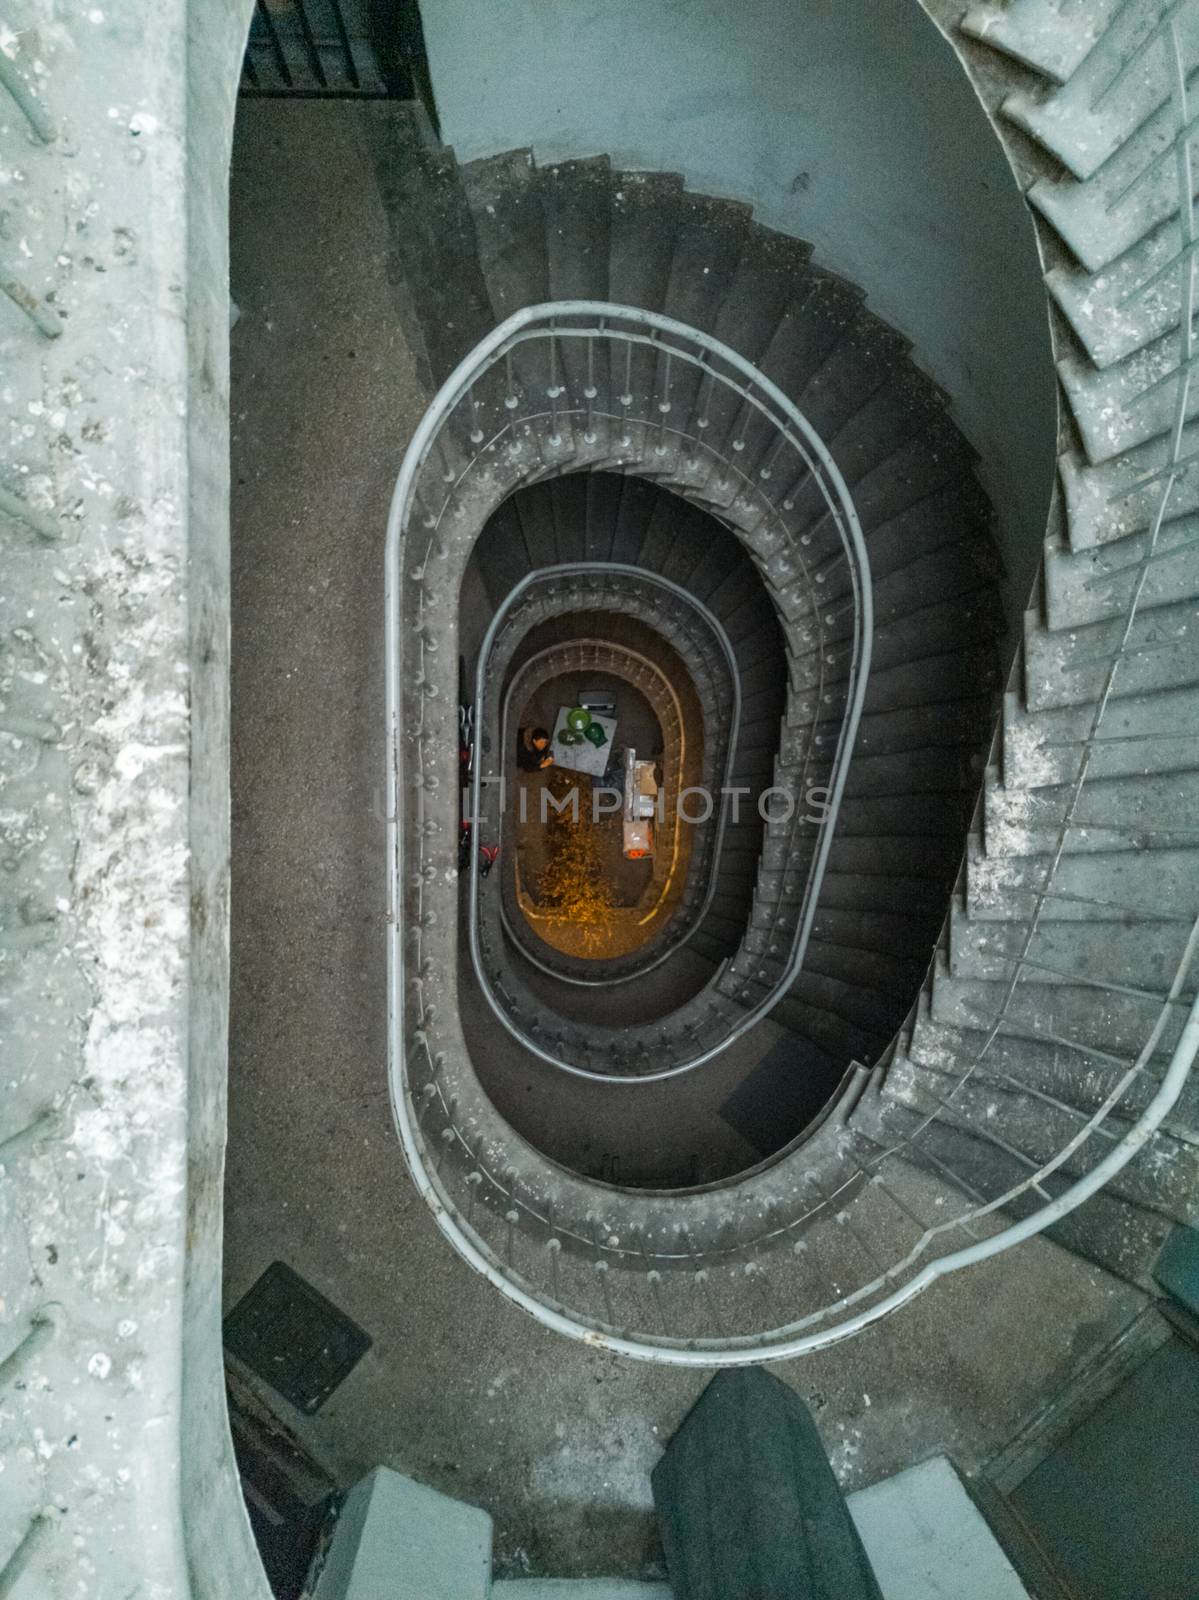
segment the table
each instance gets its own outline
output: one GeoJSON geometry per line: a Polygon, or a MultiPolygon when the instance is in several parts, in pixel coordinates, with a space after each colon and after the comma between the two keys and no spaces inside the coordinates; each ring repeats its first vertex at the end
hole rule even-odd
{"type": "Polygon", "coordinates": [[[616,719],[592,713],[592,722],[600,725],[607,737],[605,743],[598,747],[585,738],[578,745],[563,745],[558,742],[558,734],[566,727],[568,714],[574,707],[560,706],[552,732],[550,749],[557,767],[582,773],[598,779],[603,778],[613,751],[617,726],[616,719]]]}

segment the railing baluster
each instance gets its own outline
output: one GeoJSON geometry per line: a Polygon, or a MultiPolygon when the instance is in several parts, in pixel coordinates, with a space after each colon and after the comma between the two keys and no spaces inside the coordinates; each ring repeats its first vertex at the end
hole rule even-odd
{"type": "Polygon", "coordinates": [[[546,391],[551,403],[551,432],[549,443],[555,449],[561,447],[562,439],[558,402],[564,390],[558,376],[558,341],[552,322],[548,341],[549,351],[550,381],[546,391]]]}
{"type": "Polygon", "coordinates": [[[632,380],[633,344],[625,340],[625,359],[623,389],[618,398],[621,409],[621,426],[620,447],[626,449],[631,447],[632,441],[629,425],[629,416],[633,401],[632,380]]]}
{"type": "Polygon", "coordinates": [[[584,393],[587,402],[584,440],[588,445],[595,444],[597,437],[595,422],[595,404],[598,394],[595,373],[596,335],[589,335],[586,342],[587,360],[587,377],[584,393]]]}
{"type": "Polygon", "coordinates": [[[671,395],[672,367],[672,357],[669,350],[665,353],[662,386],[662,396],[657,405],[659,417],[656,453],[660,458],[666,454],[667,419],[672,409],[671,395]]]}

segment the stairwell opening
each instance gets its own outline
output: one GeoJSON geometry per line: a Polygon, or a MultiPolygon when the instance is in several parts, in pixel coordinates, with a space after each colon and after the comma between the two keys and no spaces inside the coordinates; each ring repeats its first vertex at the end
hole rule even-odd
{"type": "MultiPolygon", "coordinates": [[[[418,1103],[436,1115],[442,1172],[483,1148],[514,1204],[487,1177],[462,1196],[536,1222],[578,1212],[566,1235],[585,1241],[584,1216],[605,1196],[664,1201],[657,1250],[675,1262],[680,1225],[701,1254],[714,1247],[753,1190],[776,1191],[801,1143],[819,1142],[808,1167],[842,1184],[830,1103],[850,1104],[911,1006],[932,953],[963,844],[995,701],[1005,625],[989,505],[973,476],[973,457],[902,341],[867,311],[857,290],[813,263],[807,247],[739,220],[719,299],[702,312],[714,338],[737,337],[776,392],[796,398],[815,439],[830,439],[869,550],[875,611],[873,666],[803,970],[756,1020],[752,1010],[782,971],[803,910],[809,834],[794,832],[799,868],[757,804],[766,790],[788,788],[835,743],[851,669],[857,599],[818,480],[785,450],[750,389],[716,388],[705,370],[636,335],[627,348],[553,334],[512,354],[509,378],[519,408],[545,392],[521,438],[532,480],[493,503],[485,494],[452,533],[467,552],[452,616],[422,625],[414,588],[401,637],[429,641],[428,663],[402,680],[424,692],[404,713],[404,727],[449,717],[433,746],[449,772],[421,826],[435,851],[403,884],[458,882],[455,988],[443,958],[413,964],[440,1016],[457,1017],[463,1040],[460,1087],[429,1081],[418,1103]],[[737,781],[748,801],[704,871],[686,874],[688,892],[643,951],[623,951],[602,986],[555,969],[543,947],[511,937],[521,913],[502,848],[498,875],[459,874],[458,698],[502,757],[509,738],[485,721],[502,703],[506,671],[489,673],[484,635],[511,596],[568,620],[566,643],[585,626],[609,648],[645,645],[612,623],[641,607],[640,626],[667,639],[667,684],[686,695],[688,681],[715,729],[740,699],[737,781]],[[740,483],[779,497],[778,533],[740,483]],[[667,1216],[682,1195],[699,1205],[695,1227],[667,1216]],[[654,428],[623,440],[638,407],[653,411],[654,428]],[[702,928],[674,949],[669,936],[693,914],[702,928]]],[[[544,178],[528,166],[505,169],[512,183],[569,210],[585,239],[604,195],[610,255],[589,254],[608,294],[663,236],[662,197],[588,165],[544,178]]],[[[472,252],[456,269],[498,300],[514,257],[494,249],[489,230],[510,226],[511,192],[428,160],[417,143],[385,146],[393,181],[439,185],[434,239],[446,246],[445,211],[454,186],[485,182],[488,201],[470,212],[472,252]]],[[[400,308],[419,365],[442,338],[444,360],[470,330],[444,323],[434,298],[454,270],[436,254],[409,268],[400,308]]],[[[691,218],[674,213],[674,253],[658,276],[667,316],[692,294],[691,262],[724,213],[708,201],[691,218]]],[[[391,110],[359,120],[351,145],[412,128],[391,110]]],[[[356,346],[342,350],[329,399],[346,401],[360,373],[356,346]]],[[[457,492],[463,465],[449,442],[438,480],[457,492]]],[[[363,906],[370,864],[383,839],[354,852],[363,906]]],[[[362,546],[354,579],[365,604],[372,565],[362,546]]],[[[526,636],[518,608],[506,643],[513,663],[526,636]]],[[[706,725],[699,758],[718,756],[706,725]]],[[[429,904],[429,928],[454,926],[429,904]]],[[[260,742],[251,742],[243,771],[255,769],[260,742]]],[[[271,418],[276,438],[287,430],[287,411],[271,418]]],[[[370,223],[395,228],[386,204],[370,223]]],[[[263,619],[244,610],[247,640],[263,619]]],[[[404,581],[429,587],[415,565],[404,581]]],[[[352,758],[369,766],[369,740],[352,758]]]]}
{"type": "MultiPolygon", "coordinates": [[[[442,542],[477,541],[449,607],[423,625],[415,593],[429,572],[405,568],[401,634],[428,638],[430,667],[405,678],[404,729],[429,716],[446,775],[422,820],[432,853],[401,878],[404,897],[421,884],[452,885],[455,904],[405,902],[394,926],[438,930],[400,979],[412,1042],[427,1033],[430,1073],[406,1087],[436,1175],[464,1183],[447,1211],[488,1229],[483,1254],[579,1263],[597,1248],[614,1285],[745,1248],[746,1218],[767,1217],[766,1248],[792,1225],[801,1233],[859,1181],[846,1168],[839,1127],[918,999],[969,833],[1013,629],[993,505],[978,478],[978,459],[912,348],[800,239],[758,224],[744,206],[689,191],[670,173],[625,170],[590,155],[544,167],[517,151],[458,165],[409,106],[348,106],[330,146],[375,166],[370,227],[390,282],[361,324],[401,326],[420,393],[384,401],[371,425],[401,410],[417,422],[434,387],[514,308],[587,305],[599,331],[552,323],[510,354],[507,380],[528,468],[516,490],[466,506],[442,542]],[[528,579],[530,615],[503,670],[484,682],[498,708],[529,651],[588,638],[630,652],[628,586],[642,585],[649,658],[704,724],[693,758],[717,766],[735,689],[748,768],[746,812],[716,850],[697,832],[645,943],[580,953],[541,937],[516,848],[483,880],[459,871],[458,709],[473,711],[477,738],[512,753],[472,685],[495,611],[528,579]],[[804,838],[785,850],[756,803],[765,790],[790,788],[839,727],[849,691],[856,596],[816,480],[781,480],[785,455],[755,402],[753,373],[796,407],[844,481],[868,551],[875,612],[871,671],[821,887],[807,920],[804,838]],[[747,390],[719,389],[669,345],[691,331],[748,364],[747,390]],[[621,307],[662,324],[613,343],[621,307]],[[447,1045],[419,1025],[424,1006],[461,1033],[447,1045]],[[779,987],[799,923],[807,941],[802,968],[779,987]],[[750,489],[773,500],[779,522],[756,520],[750,489]],[[736,613],[742,628],[724,661],[718,631],[736,613]],[[597,1246],[589,1215],[612,1216],[597,1246]],[[695,462],[725,462],[707,483],[695,462]]],[[[443,433],[439,480],[455,493],[490,414],[484,398],[464,434],[443,433]]],[[[572,691],[515,704],[517,728],[605,685],[571,666],[572,691]]],[[[357,1010],[383,1006],[362,930],[356,932],[357,1010]]],[[[343,880],[363,907],[383,840],[376,833],[343,880]]],[[[371,769],[371,742],[349,717],[337,730],[357,774],[371,769]]],[[[268,106],[256,113],[277,139],[311,136],[268,106]]],[[[582,1297],[599,1327],[612,1326],[595,1279],[582,1297]]],[[[414,507],[414,528],[441,516],[432,498],[414,507]]],[[[357,638],[382,642],[363,611],[357,638]]],[[[372,815],[389,826],[394,809],[383,796],[372,815]]],[[[542,1282],[529,1297],[565,1303],[542,1282]]],[[[354,717],[371,693],[359,678],[354,717]]],[[[670,743],[656,702],[660,752],[670,743]]],[[[283,717],[297,750],[306,735],[283,717]]],[[[243,610],[245,640],[259,623],[243,610]]]]}

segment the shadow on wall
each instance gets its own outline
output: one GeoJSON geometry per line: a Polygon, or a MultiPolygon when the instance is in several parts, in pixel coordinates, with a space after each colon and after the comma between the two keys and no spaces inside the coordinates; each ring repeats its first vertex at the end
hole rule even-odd
{"type": "Polygon", "coordinates": [[[462,161],[530,145],[538,162],[605,153],[623,167],[679,171],[695,190],[750,202],[760,222],[813,242],[818,262],[864,287],[875,312],[913,341],[918,362],[952,397],[956,419],[982,458],[982,477],[1002,520],[1003,551],[1011,584],[1010,619],[1018,621],[1040,553],[1054,475],[1056,395],[1048,316],[1034,227],[1001,145],[952,47],[916,0],[690,0],[579,0],[567,7],[526,0],[481,7],[476,0],[440,0],[426,8],[425,29],[443,136],[462,161]]]}

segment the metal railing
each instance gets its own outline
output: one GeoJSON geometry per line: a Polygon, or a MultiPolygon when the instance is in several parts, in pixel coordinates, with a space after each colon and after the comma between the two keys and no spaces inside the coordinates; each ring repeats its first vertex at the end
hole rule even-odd
{"type": "MultiPolygon", "coordinates": [[[[1143,547],[1120,642],[1112,657],[1041,882],[1012,891],[1032,899],[993,1010],[958,1024],[982,1039],[971,1058],[949,1063],[947,1093],[923,1081],[917,1124],[895,1138],[876,1122],[880,1071],[853,1073],[841,1105],[815,1137],[736,1179],[696,1191],[637,1194],[577,1178],[545,1160],[506,1129],[477,1088],[454,1014],[453,946],[421,886],[429,882],[413,842],[437,839],[436,772],[429,768],[428,657],[418,653],[411,679],[421,691],[413,726],[404,719],[401,616],[408,613],[417,642],[452,624],[452,603],[429,581],[482,519],[462,491],[483,458],[489,507],[519,482],[571,467],[642,464],[717,505],[712,478],[729,472],[714,450],[701,475],[688,467],[711,408],[705,375],[677,427],[635,412],[627,380],[632,362],[614,367],[615,405],[606,406],[594,348],[632,314],[602,306],[533,308],[508,322],[450,378],[413,445],[394,497],[388,544],[388,700],[392,842],[391,1058],[397,1123],[414,1179],[457,1249],[511,1299],[561,1332],[640,1358],[706,1367],[788,1357],[843,1339],[902,1306],[940,1277],[991,1256],[1060,1220],[1123,1170],[1167,1118],[1199,1048],[1199,1015],[1184,997],[1199,938],[1199,921],[1183,923],[1169,988],[1155,997],[1092,972],[1058,974],[1107,1000],[1157,1006],[1140,1047],[1128,1054],[1030,1025],[1017,1011],[1023,981],[1044,982],[1048,969],[1031,954],[1047,905],[1084,898],[1055,887],[1071,834],[1088,824],[1079,807],[1175,482],[1189,380],[1193,288],[1187,281],[1178,411],[1158,514],[1143,547]],[[1039,1039],[1108,1067],[1116,1078],[1098,1110],[1088,1113],[988,1064],[997,1040],[1039,1039]],[[1048,1156],[1031,1153],[997,1127],[969,1121],[969,1090],[976,1075],[980,1084],[1000,1077],[1072,1128],[1048,1156]],[[934,1134],[957,1131],[1018,1165],[1020,1179],[988,1195],[938,1155],[934,1134]],[[549,344],[545,406],[528,404],[528,329],[538,321],[549,344]],[[555,354],[568,315],[592,318],[567,380],[555,354]],[[1144,1084],[1164,1049],[1169,1061],[1138,1114],[1125,1112],[1131,1090],[1144,1084]],[[436,449],[450,419],[465,416],[473,457],[455,444],[436,449]],[[484,405],[476,383],[499,363],[504,374],[498,395],[484,405]],[[998,1215],[1026,1202],[1035,1209],[1014,1223],[998,1215]],[[411,769],[411,803],[400,812],[411,769]]],[[[795,493],[770,500],[743,473],[722,508],[752,550],[765,524],[784,542],[795,493]]],[[[663,364],[678,358],[658,337],[695,337],[675,326],[632,338],[651,351],[653,395],[662,396],[663,364]]],[[[756,456],[764,480],[774,468],[768,452],[756,456]]],[[[744,431],[736,418],[726,435],[734,444],[744,431]]]]}
{"type": "MultiPolygon", "coordinates": [[[[871,637],[870,586],[862,536],[847,488],[822,442],[791,403],[750,364],[706,335],[652,313],[600,303],[564,302],[516,313],[449,380],[431,414],[463,411],[476,455],[454,462],[444,457],[422,485],[416,482],[441,434],[414,441],[412,482],[403,495],[422,507],[427,549],[418,562],[424,574],[448,509],[465,476],[530,455],[537,476],[544,475],[541,442],[568,462],[576,446],[567,431],[581,430],[581,444],[594,448],[603,434],[633,460],[642,452],[660,478],[673,469],[697,499],[713,495],[729,521],[737,505],[751,518],[745,540],[761,554],[789,544],[785,517],[802,491],[818,493],[820,514],[803,540],[821,560],[814,578],[802,544],[794,540],[783,566],[812,619],[819,682],[807,708],[812,721],[830,718],[823,683],[826,620],[818,599],[833,560],[845,562],[851,583],[850,633],[844,710],[822,785],[827,795],[811,850],[801,909],[791,931],[790,952],[761,994],[743,998],[731,1018],[707,1002],[676,1032],[677,1053],[665,1066],[649,1063],[646,1040],[615,1035],[612,1043],[638,1081],[684,1073],[710,1060],[763,1019],[801,970],[865,692],[871,637]],[[519,427],[540,430],[540,438],[514,426],[529,391],[537,409],[520,415],[519,427]],[[671,416],[682,392],[689,398],[682,425],[671,416]],[[605,410],[599,388],[606,378],[616,390],[605,410]],[[638,371],[649,380],[636,396],[638,371]]],[[[483,988],[498,1019],[530,1051],[567,1072],[619,1081],[613,1074],[588,1068],[536,1038],[496,997],[493,982],[483,988]]],[[[829,742],[828,733],[812,733],[794,789],[802,801],[816,748],[829,742]]],[[[808,821],[793,800],[796,833],[808,821]]]]}

